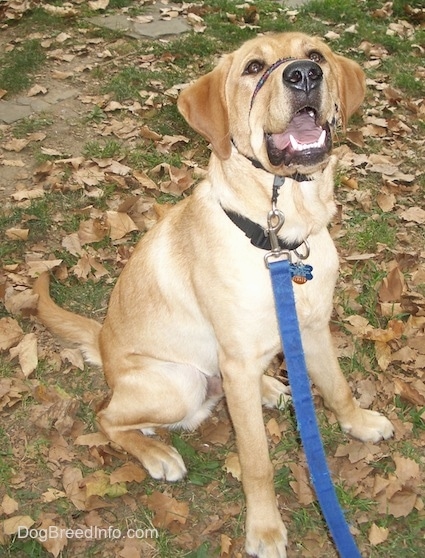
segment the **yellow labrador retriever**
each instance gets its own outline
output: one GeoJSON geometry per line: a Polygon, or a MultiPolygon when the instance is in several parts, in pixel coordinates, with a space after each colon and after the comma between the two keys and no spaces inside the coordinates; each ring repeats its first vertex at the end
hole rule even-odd
{"type": "Polygon", "coordinates": [[[339,259],[326,227],[334,213],[333,178],[337,158],[331,154],[333,132],[339,123],[343,128],[351,114],[359,107],[364,95],[364,75],[358,64],[334,53],[320,40],[298,33],[259,36],[223,58],[216,68],[183,91],[178,101],[178,108],[189,124],[213,145],[208,175],[191,196],[177,205],[142,239],[116,283],[104,324],[61,310],[49,297],[48,274],[41,275],[33,289],[39,294],[38,316],[51,331],[80,346],[89,362],[102,367],[113,395],[108,405],[98,414],[99,426],[109,438],[138,459],[154,478],[177,481],[187,473],[180,453],[150,435],[159,427],[194,429],[207,417],[224,391],[236,434],[247,506],[246,545],[247,554],[270,558],[286,556],[286,530],[277,509],[261,405],[273,407],[288,396],[284,384],[262,373],[281,348],[269,275],[263,256],[271,248],[266,226],[276,176],[283,184],[275,191],[274,202],[286,219],[278,237],[280,246],[313,266],[313,278],[304,284],[293,284],[308,370],[329,408],[334,412],[344,430],[360,440],[373,442],[392,436],[392,424],[377,412],[361,409],[353,398],[336,359],[328,326],[339,259]]]}

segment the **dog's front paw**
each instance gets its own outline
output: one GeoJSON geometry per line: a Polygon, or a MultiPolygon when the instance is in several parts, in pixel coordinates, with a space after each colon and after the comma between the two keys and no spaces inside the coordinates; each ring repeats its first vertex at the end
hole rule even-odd
{"type": "Polygon", "coordinates": [[[354,417],[347,422],[343,421],[341,423],[342,430],[348,433],[352,436],[364,442],[370,442],[374,443],[384,439],[390,438],[394,433],[394,429],[392,423],[384,416],[376,411],[358,408],[357,407],[354,417]]]}
{"type": "Polygon", "coordinates": [[[161,444],[157,444],[153,447],[150,447],[148,451],[143,454],[142,464],[154,479],[163,480],[174,482],[180,480],[186,475],[187,471],[183,460],[179,453],[175,448],[161,444]]]}
{"type": "Polygon", "coordinates": [[[262,378],[262,403],[265,407],[272,408],[276,407],[280,409],[283,408],[290,399],[290,388],[275,378],[270,376],[264,375],[262,378]]]}
{"type": "Polygon", "coordinates": [[[287,532],[285,525],[280,518],[273,522],[268,522],[263,519],[255,522],[249,526],[247,522],[246,551],[249,556],[254,556],[258,558],[286,558],[287,532]]]}

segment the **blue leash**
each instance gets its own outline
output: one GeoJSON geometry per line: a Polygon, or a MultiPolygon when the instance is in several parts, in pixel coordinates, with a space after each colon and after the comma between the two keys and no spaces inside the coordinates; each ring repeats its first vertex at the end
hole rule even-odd
{"type": "Polygon", "coordinates": [[[322,511],[341,558],[362,558],[360,554],[339,503],[327,464],[324,450],[316,417],[310,385],[306,367],[296,311],[292,282],[291,264],[287,259],[267,263],[270,271],[281,338],[285,356],[297,422],[315,491],[322,511]]]}

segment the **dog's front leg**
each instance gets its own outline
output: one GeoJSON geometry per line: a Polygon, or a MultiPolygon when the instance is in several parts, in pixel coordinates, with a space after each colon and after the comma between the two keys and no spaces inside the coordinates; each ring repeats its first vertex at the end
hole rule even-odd
{"type": "Polygon", "coordinates": [[[329,328],[325,325],[311,324],[302,330],[303,344],[308,369],[312,380],[323,396],[326,406],[334,412],[343,430],[364,442],[374,442],[391,437],[393,433],[393,426],[388,419],[376,411],[360,408],[353,396],[350,388],[340,368],[333,345],[329,328]]]}
{"type": "Polygon", "coordinates": [[[270,461],[262,411],[261,374],[249,364],[245,365],[232,359],[226,359],[220,364],[223,378],[223,386],[231,418],[235,429],[242,474],[242,481],[246,499],[247,510],[246,527],[246,550],[248,554],[262,558],[286,558],[287,533],[278,511],[273,484],[273,468],[270,461]]]}

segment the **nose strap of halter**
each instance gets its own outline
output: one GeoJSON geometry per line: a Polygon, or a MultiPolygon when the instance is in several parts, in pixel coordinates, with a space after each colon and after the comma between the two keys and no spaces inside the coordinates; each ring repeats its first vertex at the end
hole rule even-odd
{"type": "Polygon", "coordinates": [[[251,111],[254,101],[258,93],[267,80],[271,73],[276,69],[282,64],[295,59],[291,57],[280,59],[271,65],[261,77],[258,82],[253,93],[251,100],[250,107],[250,111],[251,111]]]}

